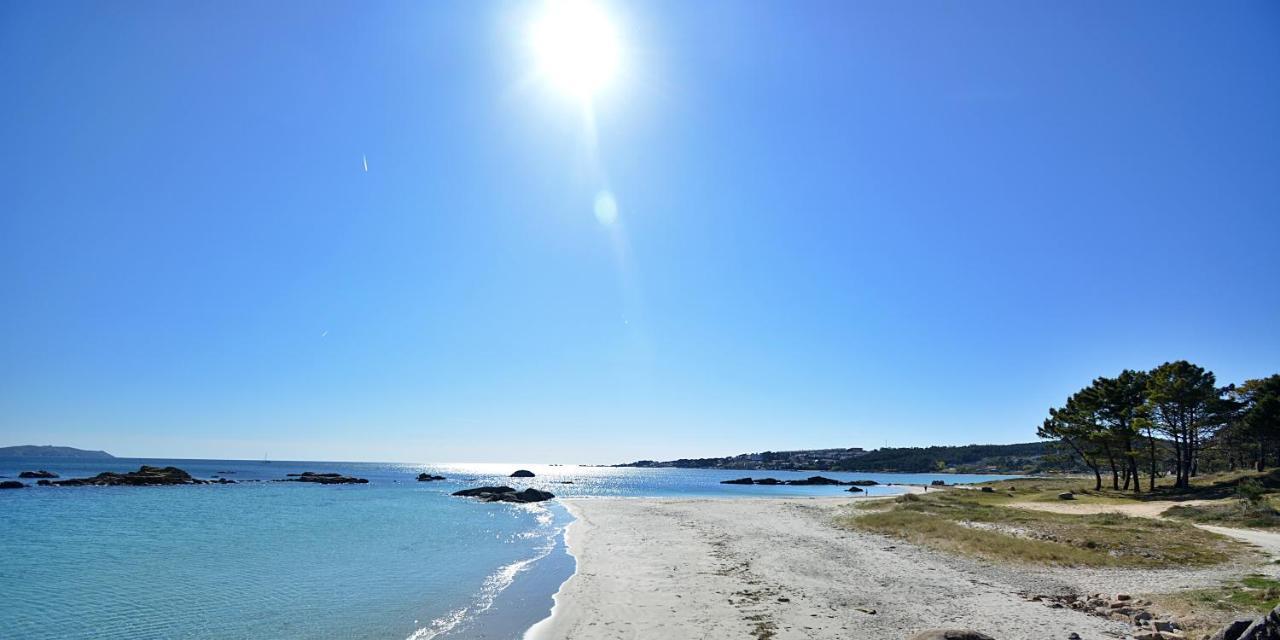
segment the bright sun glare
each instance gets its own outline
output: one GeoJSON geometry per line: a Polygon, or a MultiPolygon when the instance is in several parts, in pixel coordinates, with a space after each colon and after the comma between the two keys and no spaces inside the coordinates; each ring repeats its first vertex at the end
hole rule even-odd
{"type": "Polygon", "coordinates": [[[550,0],[539,17],[532,26],[532,42],[540,75],[562,91],[581,98],[588,98],[606,85],[616,72],[619,61],[619,44],[616,33],[607,15],[598,7],[586,0],[550,0]]]}

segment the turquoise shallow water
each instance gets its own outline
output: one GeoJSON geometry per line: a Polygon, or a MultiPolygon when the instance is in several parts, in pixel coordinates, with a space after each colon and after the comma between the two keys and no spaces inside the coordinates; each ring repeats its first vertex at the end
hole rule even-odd
{"type": "MultiPolygon", "coordinates": [[[[550,611],[554,591],[574,569],[560,535],[570,516],[555,501],[534,505],[489,504],[448,496],[459,488],[495,483],[543,488],[565,497],[839,495],[840,487],[773,487],[721,485],[718,481],[751,474],[729,471],[496,464],[442,465],[184,460],[56,460],[0,459],[0,475],[15,478],[21,470],[48,469],[66,478],[137,469],[140,464],[175,465],[203,479],[221,473],[241,484],[167,487],[38,487],[0,492],[0,584],[5,585],[0,615],[0,638],[438,638],[515,638],[550,611]],[[307,470],[338,472],[370,479],[368,485],[316,485],[268,481],[307,470]],[[447,482],[418,483],[413,477],[424,471],[447,476],[447,482]],[[526,480],[505,477],[516,468],[531,468],[538,477],[526,480]]],[[[869,478],[883,482],[978,481],[998,476],[966,476],[822,473],[844,479],[869,478]]],[[[786,480],[811,473],[753,472],[786,480]]]]}

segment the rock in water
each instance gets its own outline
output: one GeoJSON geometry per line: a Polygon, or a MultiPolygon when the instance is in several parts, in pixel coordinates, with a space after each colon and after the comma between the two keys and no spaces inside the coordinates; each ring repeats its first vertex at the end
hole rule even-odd
{"type": "Polygon", "coordinates": [[[857,486],[876,486],[879,484],[877,481],[866,479],[862,480],[856,480],[849,483],[849,484],[857,486]]]}
{"type": "Polygon", "coordinates": [[[26,488],[26,485],[22,482],[10,480],[0,481],[0,489],[19,489],[26,488]]]}
{"type": "Polygon", "coordinates": [[[368,479],[346,476],[336,473],[326,473],[304,472],[300,474],[289,474],[290,478],[284,481],[319,483],[320,484],[363,484],[368,483],[368,479]]]}
{"type": "Polygon", "coordinates": [[[520,503],[538,502],[548,500],[555,497],[552,493],[532,488],[528,488],[518,492],[513,488],[505,486],[488,486],[461,490],[453,493],[454,496],[469,497],[474,497],[486,502],[493,502],[498,501],[520,503]]]}
{"type": "Polygon", "coordinates": [[[787,485],[842,485],[846,483],[841,481],[820,476],[813,476],[806,479],[787,481],[787,485]]]}
{"type": "Polygon", "coordinates": [[[935,629],[920,632],[910,638],[910,640],[995,640],[990,636],[976,631],[968,630],[946,629],[935,629]]]}
{"type": "Polygon", "coordinates": [[[423,482],[424,481],[438,481],[447,479],[444,476],[432,475],[428,473],[420,473],[417,477],[417,481],[423,482]]]}
{"type": "Polygon", "coordinates": [[[846,490],[849,492],[861,492],[864,490],[857,486],[851,486],[846,490]]]}
{"type": "Polygon", "coordinates": [[[516,471],[512,473],[509,477],[518,478],[532,478],[536,476],[533,472],[526,470],[522,469],[516,471]]]}
{"type": "Polygon", "coordinates": [[[721,485],[722,484],[749,485],[754,483],[753,479],[749,477],[742,478],[720,481],[721,485]]]}
{"type": "Polygon", "coordinates": [[[56,478],[61,477],[57,474],[46,470],[40,470],[36,471],[24,471],[19,474],[19,478],[56,478]]]}
{"type": "Polygon", "coordinates": [[[37,484],[44,486],[143,486],[166,485],[204,484],[208,481],[192,478],[187,472],[172,466],[162,468],[144,465],[138,471],[125,473],[105,472],[91,478],[76,478],[58,481],[40,480],[37,484]]]}
{"type": "Polygon", "coordinates": [[[931,486],[945,486],[946,482],[943,480],[934,480],[930,482],[931,486]]]}

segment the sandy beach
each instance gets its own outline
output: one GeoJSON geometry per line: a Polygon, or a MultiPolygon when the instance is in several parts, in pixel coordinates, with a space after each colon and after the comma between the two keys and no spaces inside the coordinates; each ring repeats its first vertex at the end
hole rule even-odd
{"type": "Polygon", "coordinates": [[[1165,590],[1213,584],[1245,569],[1236,563],[1205,570],[1032,569],[1002,566],[943,554],[875,535],[836,527],[833,521],[856,500],[842,497],[813,499],[593,499],[564,501],[577,518],[567,532],[568,549],[578,560],[578,572],[561,588],[553,615],[530,631],[529,639],[760,638],[904,638],[919,630],[944,627],[970,628],[987,633],[1000,640],[1066,638],[1073,632],[1085,639],[1123,637],[1126,625],[1028,600],[1023,594],[1045,594],[1165,590]]]}

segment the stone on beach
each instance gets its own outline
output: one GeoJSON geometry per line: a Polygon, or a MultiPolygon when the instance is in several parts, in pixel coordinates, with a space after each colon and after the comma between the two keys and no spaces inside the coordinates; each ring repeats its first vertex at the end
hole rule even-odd
{"type": "Polygon", "coordinates": [[[920,632],[912,636],[910,640],[995,640],[990,636],[977,631],[956,629],[934,629],[920,632]]]}
{"type": "Polygon", "coordinates": [[[1063,500],[1074,500],[1075,498],[1074,494],[1069,491],[1058,494],[1058,499],[1063,500]]]}

